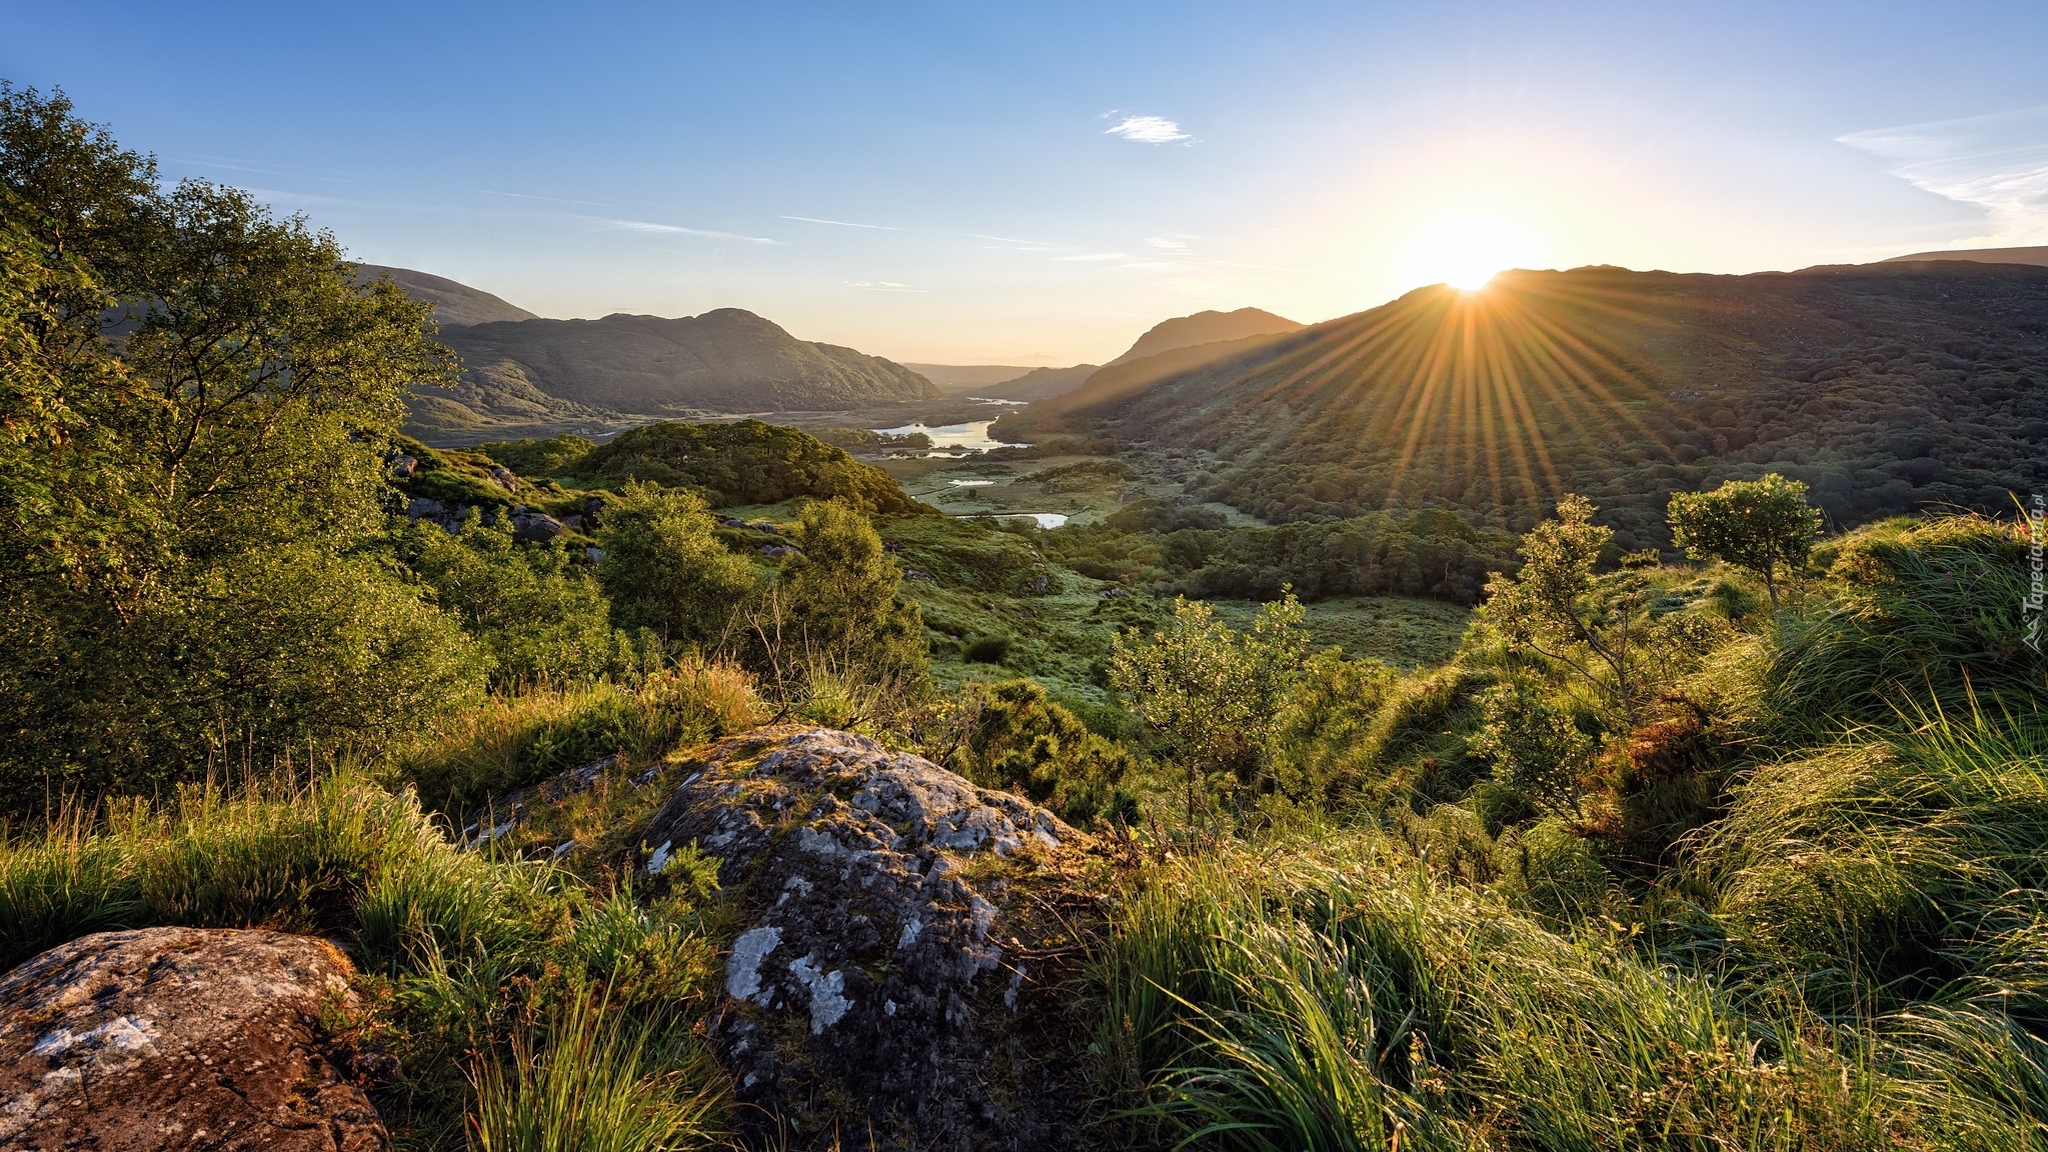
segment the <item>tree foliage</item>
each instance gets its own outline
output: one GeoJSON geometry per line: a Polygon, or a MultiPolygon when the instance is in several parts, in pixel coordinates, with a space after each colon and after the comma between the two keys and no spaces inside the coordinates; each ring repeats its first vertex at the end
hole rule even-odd
{"type": "Polygon", "coordinates": [[[1673,493],[1667,511],[1674,544],[1695,559],[1716,558],[1751,572],[1763,579],[1774,611],[1779,606],[1778,575],[1781,569],[1797,570],[1803,565],[1820,530],[1821,513],[1806,503],[1806,484],[1772,473],[1754,481],[1728,481],[1710,493],[1673,493]]]}
{"type": "Polygon", "coordinates": [[[1256,786],[1266,763],[1266,742],[1307,656],[1301,604],[1291,596],[1265,606],[1248,631],[1239,632],[1218,618],[1208,605],[1176,598],[1173,623],[1146,641],[1131,633],[1116,639],[1110,663],[1110,680],[1115,690],[1129,701],[1136,715],[1166,756],[1181,763],[1185,770],[1188,818],[1192,821],[1204,786],[1218,775],[1240,786],[1256,786]]]}
{"type": "Polygon", "coordinates": [[[750,601],[758,580],[747,561],[727,550],[713,535],[714,524],[702,500],[695,493],[629,481],[621,500],[607,507],[597,539],[604,554],[600,570],[617,626],[628,629],[650,629],[666,643],[716,648],[733,640],[735,615],[750,601]]]}
{"type": "Polygon", "coordinates": [[[481,672],[458,631],[433,613],[397,570],[364,552],[382,523],[382,447],[395,430],[405,389],[445,379],[449,358],[423,331],[429,310],[386,283],[360,288],[333,238],[271,216],[243,193],[195,181],[160,189],[152,163],[119,148],[103,130],[77,121],[63,95],[0,88],[0,189],[7,215],[0,400],[7,444],[0,494],[0,774],[66,788],[192,774],[230,747],[262,757],[304,740],[383,740],[473,692],[481,672]]]}

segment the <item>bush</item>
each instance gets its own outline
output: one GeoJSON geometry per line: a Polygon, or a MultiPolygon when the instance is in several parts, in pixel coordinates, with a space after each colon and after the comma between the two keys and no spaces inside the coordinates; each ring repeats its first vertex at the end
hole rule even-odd
{"type": "Polygon", "coordinates": [[[1006,636],[995,635],[975,637],[966,644],[963,651],[963,659],[968,663],[1000,664],[1004,661],[1010,646],[1010,638],[1006,636]]]}

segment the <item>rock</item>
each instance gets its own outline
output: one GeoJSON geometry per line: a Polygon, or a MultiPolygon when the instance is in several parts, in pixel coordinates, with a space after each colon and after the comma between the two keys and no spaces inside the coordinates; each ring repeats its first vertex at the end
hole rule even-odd
{"type": "Polygon", "coordinates": [[[395,479],[402,480],[412,478],[417,470],[418,462],[417,458],[407,455],[400,455],[391,460],[391,476],[395,479]]]}
{"type": "Polygon", "coordinates": [[[425,519],[440,521],[449,515],[448,509],[438,500],[425,497],[414,497],[409,503],[406,513],[409,518],[414,520],[425,519]]]}
{"type": "Polygon", "coordinates": [[[586,563],[594,565],[601,563],[605,557],[602,549],[594,546],[586,546],[583,551],[584,558],[586,563]]]}
{"type": "Polygon", "coordinates": [[[1022,1081],[1077,1076],[1086,1024],[1063,1020],[1043,1043],[1019,1039],[1035,1025],[1018,1017],[1020,989],[1027,1005],[1072,1001],[1050,993],[1032,1000],[1047,975],[1042,960],[1004,953],[1034,931],[1016,921],[1020,909],[1059,903],[1047,894],[1092,840],[1016,795],[984,789],[915,755],[890,752],[873,739],[831,730],[781,724],[722,741],[675,770],[688,776],[652,820],[643,839],[652,873],[690,843],[720,862],[721,884],[743,904],[742,926],[725,967],[727,1003],[713,1034],[748,1116],[775,1116],[784,1127],[773,1139],[829,1148],[833,1129],[869,1133],[884,1147],[956,1149],[1071,1147],[1084,1094],[1076,1085],[1050,1092],[1022,1081]]]}
{"type": "Polygon", "coordinates": [[[580,513],[572,513],[563,518],[562,522],[563,526],[571,530],[582,530],[584,526],[584,519],[580,513]]]}
{"type": "Polygon", "coordinates": [[[906,567],[903,571],[902,580],[936,584],[937,582],[934,576],[930,573],[914,567],[906,567]]]}
{"type": "Polygon", "coordinates": [[[350,962],[324,940],[267,931],[162,928],[94,934],[45,952],[0,978],[0,1147],[11,1149],[95,1148],[101,1152],[126,1152],[177,1147],[363,1152],[390,1148],[386,1127],[362,1089],[347,1078],[348,1052],[331,1044],[318,1027],[323,1008],[352,1003],[350,962]]]}
{"type": "Polygon", "coordinates": [[[518,492],[519,484],[517,478],[511,471],[501,466],[494,466],[489,471],[489,475],[492,481],[509,492],[518,492]]]}
{"type": "Polygon", "coordinates": [[[795,554],[798,550],[788,545],[766,545],[756,550],[765,557],[773,559],[782,559],[795,554]]]}
{"type": "Polygon", "coordinates": [[[523,542],[544,543],[566,534],[567,528],[553,517],[540,512],[526,512],[514,516],[511,520],[514,538],[523,542]]]}

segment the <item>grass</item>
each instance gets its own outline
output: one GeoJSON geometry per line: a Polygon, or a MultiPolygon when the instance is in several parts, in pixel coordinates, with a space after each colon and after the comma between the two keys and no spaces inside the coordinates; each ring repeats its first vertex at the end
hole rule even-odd
{"type": "Polygon", "coordinates": [[[752,677],[736,667],[691,659],[652,674],[632,689],[607,681],[566,688],[545,687],[517,695],[494,696],[481,707],[461,714],[430,737],[395,755],[394,772],[414,784],[431,807],[454,814],[473,811],[488,797],[615,754],[645,764],[670,747],[707,741],[754,726],[766,717],[765,707],[755,693],[752,677]]]}
{"type": "Polygon", "coordinates": [[[703,1147],[725,1134],[720,1115],[724,1101],[708,1055],[671,1021],[659,1017],[635,1021],[609,1007],[605,990],[582,988],[555,1008],[545,1023],[513,1033],[508,1053],[478,1058],[470,1075],[477,1103],[467,1125],[468,1146],[478,1152],[656,1152],[703,1147]]]}
{"type": "Polygon", "coordinates": [[[604,1085],[631,1108],[587,1094],[579,1143],[491,1143],[490,1147],[704,1147],[723,1124],[726,1085],[688,1026],[704,1011],[715,983],[717,947],[699,911],[705,887],[672,885],[660,900],[588,883],[561,866],[460,849],[409,789],[394,790],[346,768],[301,782],[279,777],[232,790],[208,784],[186,785],[160,803],[119,800],[100,813],[62,811],[41,829],[0,843],[0,960],[9,966],[63,941],[98,931],[164,925],[267,928],[322,935],[345,945],[358,966],[365,1009],[335,1025],[358,1047],[395,1056],[398,1073],[374,1093],[399,1147],[445,1148],[461,1141],[464,1129],[502,1134],[501,1119],[545,1109],[544,1096],[566,1084],[604,1085]],[[493,1076],[486,1068],[545,1052],[538,1071],[493,1076]],[[645,1143],[649,1115],[657,1116],[669,1143],[645,1143]],[[660,1036],[638,1032],[643,1020],[665,1021],[660,1036]],[[626,1143],[605,1143],[613,1125],[626,1143]]]}
{"type": "MultiPolygon", "coordinates": [[[[1339,646],[1349,657],[1376,659],[1400,668],[1413,669],[1444,664],[1456,656],[1471,615],[1470,608],[1441,601],[1389,596],[1343,596],[1307,603],[1305,625],[1313,648],[1339,646]]],[[[1219,615],[1235,624],[1247,624],[1262,607],[1254,601],[1211,600],[1219,615]]]]}

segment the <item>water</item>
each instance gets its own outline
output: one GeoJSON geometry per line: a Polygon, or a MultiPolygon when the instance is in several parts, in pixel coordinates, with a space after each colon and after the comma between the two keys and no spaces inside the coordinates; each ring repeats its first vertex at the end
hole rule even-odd
{"type": "Polygon", "coordinates": [[[955,479],[947,482],[952,486],[961,487],[976,487],[994,485],[996,481],[985,479],[955,479]]]}
{"type": "Polygon", "coordinates": [[[1069,519],[1068,515],[1056,513],[1007,513],[977,514],[964,518],[977,519],[1011,519],[1026,518],[1033,519],[1041,529],[1053,529],[1064,525],[1069,519]]]}
{"type": "Polygon", "coordinates": [[[930,437],[935,449],[962,449],[974,451],[985,451],[1004,446],[1015,446],[989,437],[988,431],[994,420],[931,427],[919,422],[899,427],[873,430],[881,434],[900,436],[922,433],[930,437]]]}

